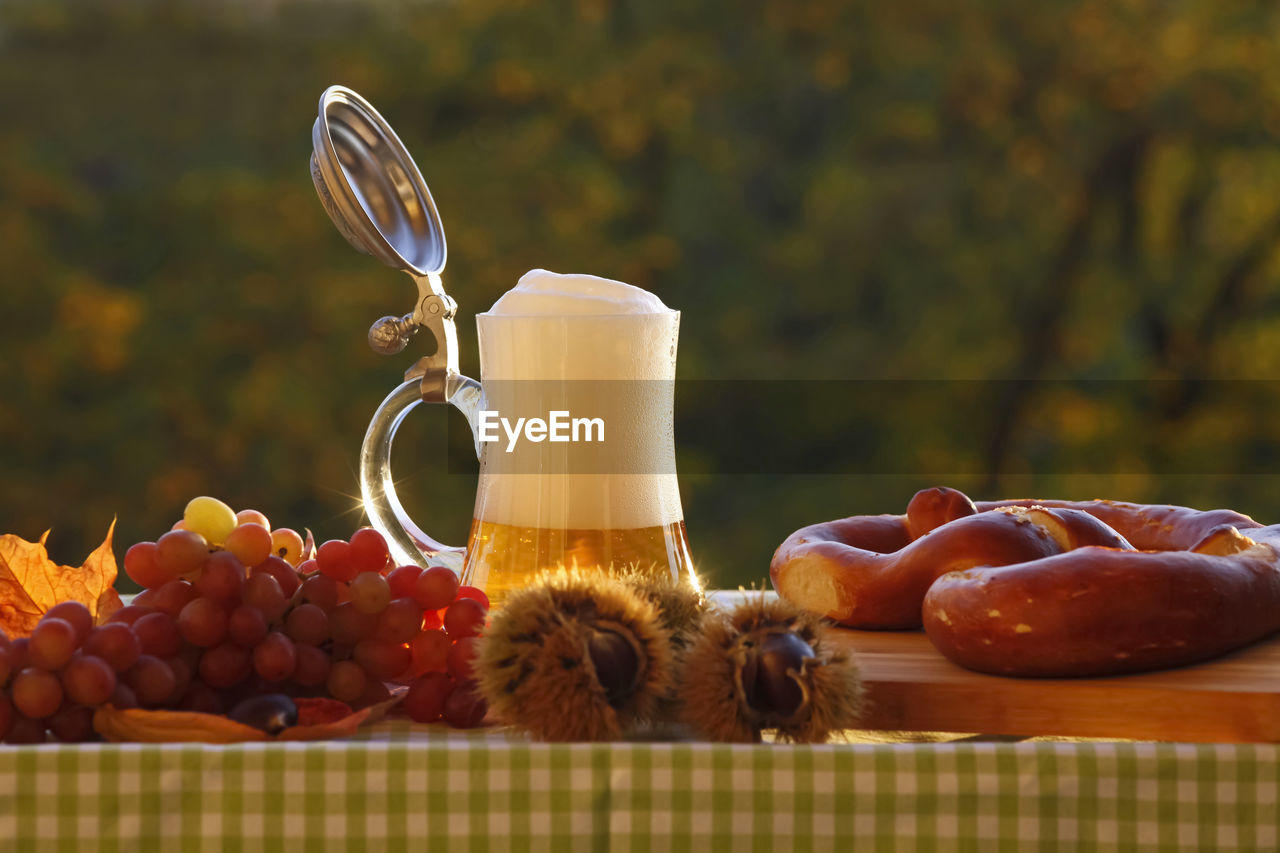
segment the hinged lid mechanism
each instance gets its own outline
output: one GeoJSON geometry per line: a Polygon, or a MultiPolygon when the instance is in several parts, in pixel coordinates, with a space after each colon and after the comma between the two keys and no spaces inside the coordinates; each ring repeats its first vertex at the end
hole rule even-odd
{"type": "Polygon", "coordinates": [[[390,266],[417,276],[438,275],[446,264],[446,241],[438,211],[418,168],[390,126],[376,110],[356,92],[341,86],[330,86],[321,96],[318,116],[312,128],[311,176],[325,209],[341,233],[356,248],[390,266]]]}

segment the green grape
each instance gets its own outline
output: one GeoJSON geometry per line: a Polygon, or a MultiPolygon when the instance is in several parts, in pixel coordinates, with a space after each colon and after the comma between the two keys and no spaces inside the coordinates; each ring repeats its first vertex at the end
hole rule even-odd
{"type": "Polygon", "coordinates": [[[187,505],[183,515],[183,521],[187,530],[200,534],[211,544],[222,545],[230,533],[237,525],[236,513],[226,504],[215,498],[207,496],[200,496],[192,499],[187,505]]]}
{"type": "Polygon", "coordinates": [[[369,614],[377,614],[386,608],[391,599],[390,588],[385,577],[376,572],[363,572],[349,582],[349,588],[351,596],[351,603],[361,612],[369,614]]]}

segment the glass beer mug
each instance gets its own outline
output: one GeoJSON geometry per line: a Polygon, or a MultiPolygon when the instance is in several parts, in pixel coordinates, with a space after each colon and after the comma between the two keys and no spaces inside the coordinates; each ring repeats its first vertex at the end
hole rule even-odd
{"type": "Polygon", "coordinates": [[[325,91],[313,132],[312,174],[319,196],[341,233],[358,249],[410,274],[418,285],[418,301],[412,314],[381,318],[370,331],[370,345],[382,353],[400,352],[418,329],[427,328],[438,342],[435,354],[419,360],[377,410],[367,431],[359,461],[364,508],[399,562],[450,566],[461,573],[462,582],[483,588],[495,606],[544,568],[573,566],[654,572],[697,585],[686,538],[674,462],[673,397],[679,315],[641,289],[589,276],[560,276],[535,270],[477,319],[482,384],[458,373],[454,301],[445,293],[440,277],[446,258],[444,233],[437,210],[418,169],[384,119],[355,92],[335,86],[325,91]],[[423,532],[405,511],[395,492],[389,457],[396,430],[409,411],[422,402],[451,404],[467,418],[481,465],[474,512],[467,548],[448,547],[423,532]]]}

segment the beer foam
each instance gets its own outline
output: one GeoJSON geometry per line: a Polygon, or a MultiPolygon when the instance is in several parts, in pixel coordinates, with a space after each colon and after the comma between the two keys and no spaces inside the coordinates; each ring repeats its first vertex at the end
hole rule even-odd
{"type": "Polygon", "coordinates": [[[680,312],[670,310],[654,295],[631,285],[587,275],[560,275],[534,269],[477,320],[485,408],[506,416],[545,415],[552,409],[568,407],[571,417],[605,416],[608,449],[593,455],[589,467],[569,463],[576,444],[524,443],[510,456],[494,444],[487,449],[476,501],[476,518],[491,522],[532,528],[633,529],[680,522],[682,514],[675,472],[672,409],[680,312]]]}
{"type": "Polygon", "coordinates": [[[561,315],[655,314],[670,312],[657,296],[638,287],[614,280],[583,274],[559,274],[540,269],[528,271],[520,278],[516,286],[498,299],[487,313],[504,316],[561,315]]]}

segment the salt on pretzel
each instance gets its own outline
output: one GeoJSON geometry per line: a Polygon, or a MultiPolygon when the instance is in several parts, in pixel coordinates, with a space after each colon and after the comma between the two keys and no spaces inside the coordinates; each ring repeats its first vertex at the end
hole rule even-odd
{"type": "Polygon", "coordinates": [[[1034,676],[1100,675],[1179,665],[1216,656],[1280,629],[1280,527],[1265,527],[1236,512],[1110,502],[1006,501],[975,504],[953,489],[933,489],[918,493],[903,516],[860,517],[804,528],[787,539],[775,555],[770,571],[780,595],[855,628],[924,627],[937,649],[954,661],[977,671],[1034,676]]]}

